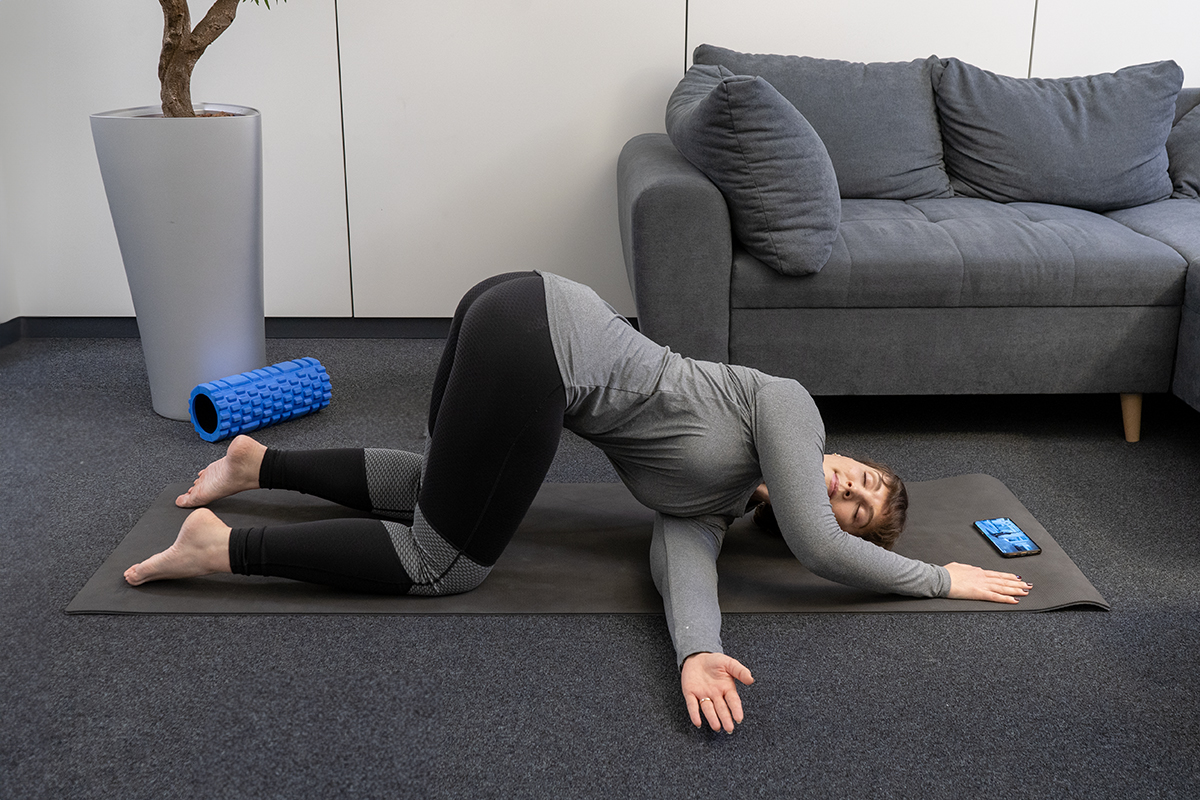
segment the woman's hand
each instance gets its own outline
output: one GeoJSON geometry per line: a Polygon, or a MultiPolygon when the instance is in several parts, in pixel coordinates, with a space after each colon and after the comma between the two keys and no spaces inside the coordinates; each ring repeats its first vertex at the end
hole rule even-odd
{"type": "Polygon", "coordinates": [[[969,599],[1014,604],[1018,602],[1017,597],[1027,595],[1033,585],[1023,581],[1018,575],[987,570],[974,566],[956,563],[949,563],[944,566],[950,574],[951,582],[949,597],[955,599],[969,599]]]}
{"type": "Polygon", "coordinates": [[[741,724],[744,715],[735,680],[747,685],[754,683],[750,670],[733,658],[719,653],[701,652],[690,655],[684,662],[681,675],[681,687],[692,723],[698,728],[702,726],[701,713],[715,732],[723,728],[728,734],[733,732],[735,722],[741,724]]]}

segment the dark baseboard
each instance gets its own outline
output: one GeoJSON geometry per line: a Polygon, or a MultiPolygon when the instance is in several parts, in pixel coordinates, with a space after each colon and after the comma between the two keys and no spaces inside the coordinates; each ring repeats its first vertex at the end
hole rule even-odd
{"type": "Polygon", "coordinates": [[[20,338],[137,338],[139,334],[136,319],[132,317],[21,317],[13,321],[19,323],[20,338]]]}
{"type": "MultiPolygon", "coordinates": [[[[428,338],[446,338],[450,324],[450,318],[340,318],[268,317],[266,321],[267,338],[392,338],[405,339],[428,338]]],[[[136,319],[132,317],[19,317],[0,325],[0,347],[12,344],[24,338],[138,338],[139,334],[136,319]]]]}
{"type": "MultiPolygon", "coordinates": [[[[266,334],[268,338],[286,339],[303,338],[346,339],[444,339],[449,334],[450,318],[338,318],[316,317],[267,317],[266,334]]],[[[10,345],[24,338],[138,338],[139,334],[136,319],[132,317],[20,317],[0,324],[0,347],[10,345]]],[[[636,317],[629,320],[637,328],[636,317]]]]}
{"type": "Polygon", "coordinates": [[[426,338],[445,339],[449,332],[451,318],[337,318],[267,317],[266,322],[266,334],[268,338],[391,339],[415,339],[426,338]]]}
{"type": "Polygon", "coordinates": [[[21,338],[21,324],[20,317],[1,324],[0,325],[0,348],[14,343],[21,338]]]}

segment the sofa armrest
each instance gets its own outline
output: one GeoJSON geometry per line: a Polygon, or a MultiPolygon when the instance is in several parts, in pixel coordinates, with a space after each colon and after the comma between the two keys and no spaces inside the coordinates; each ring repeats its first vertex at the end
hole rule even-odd
{"type": "Polygon", "coordinates": [[[728,362],[732,239],[730,218],[724,197],[713,183],[679,154],[665,134],[644,134],[631,139],[622,150],[618,164],[619,223],[627,272],[637,308],[639,327],[651,339],[691,358],[728,362]]]}

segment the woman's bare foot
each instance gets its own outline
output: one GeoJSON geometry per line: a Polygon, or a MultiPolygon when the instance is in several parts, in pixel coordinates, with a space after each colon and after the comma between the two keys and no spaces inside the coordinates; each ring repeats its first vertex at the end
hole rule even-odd
{"type": "Polygon", "coordinates": [[[229,542],[231,529],[208,509],[198,509],[190,514],[183,524],[175,542],[171,547],[128,569],[123,575],[129,584],[136,586],[149,581],[193,577],[221,572],[230,573],[229,542]]]}
{"type": "Polygon", "coordinates": [[[242,491],[259,488],[259,472],[266,448],[248,436],[239,435],[231,443],[224,457],[214,462],[200,472],[192,487],[176,499],[176,506],[184,508],[195,508],[242,491]]]}

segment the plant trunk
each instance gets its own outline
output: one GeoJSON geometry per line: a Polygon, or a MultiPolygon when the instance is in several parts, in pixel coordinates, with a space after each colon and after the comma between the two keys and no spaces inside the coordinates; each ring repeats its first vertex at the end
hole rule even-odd
{"type": "Polygon", "coordinates": [[[191,29],[190,14],[187,0],[160,0],[164,15],[164,29],[159,68],[163,114],[167,117],[195,117],[191,98],[190,81],[195,64],[212,42],[231,25],[235,17],[239,0],[215,0],[208,12],[195,29],[191,29]]]}

